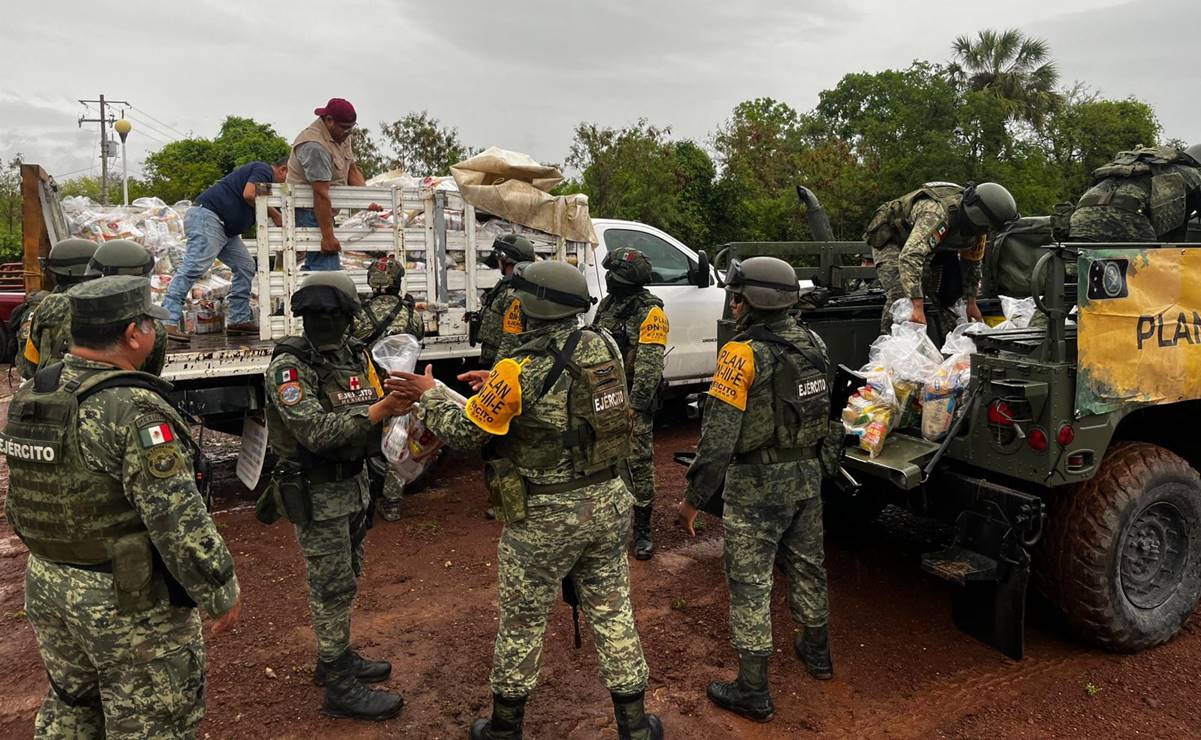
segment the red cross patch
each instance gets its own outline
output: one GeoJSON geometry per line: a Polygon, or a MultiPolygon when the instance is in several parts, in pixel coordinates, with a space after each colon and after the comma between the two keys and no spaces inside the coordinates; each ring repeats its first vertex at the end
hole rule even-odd
{"type": "Polygon", "coordinates": [[[353,391],[361,390],[361,384],[359,380],[358,376],[351,376],[348,383],[349,389],[353,391]]]}

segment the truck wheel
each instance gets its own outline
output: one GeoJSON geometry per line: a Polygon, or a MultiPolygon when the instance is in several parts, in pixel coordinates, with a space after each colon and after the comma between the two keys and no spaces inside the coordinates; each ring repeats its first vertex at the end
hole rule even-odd
{"type": "Polygon", "coordinates": [[[1201,475],[1182,458],[1161,447],[1149,443],[1127,442],[1113,445],[1094,478],[1048,499],[1049,518],[1035,563],[1038,588],[1082,638],[1112,651],[1136,652],[1167,641],[1178,632],[1201,598],[1201,475]]]}

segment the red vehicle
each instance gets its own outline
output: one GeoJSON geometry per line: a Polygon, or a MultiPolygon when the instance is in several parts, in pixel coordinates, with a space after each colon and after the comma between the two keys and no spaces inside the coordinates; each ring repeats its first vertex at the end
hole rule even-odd
{"type": "Polygon", "coordinates": [[[13,311],[25,301],[26,297],[22,262],[0,263],[0,363],[6,363],[11,360],[15,349],[14,345],[17,328],[10,323],[13,311]]]}

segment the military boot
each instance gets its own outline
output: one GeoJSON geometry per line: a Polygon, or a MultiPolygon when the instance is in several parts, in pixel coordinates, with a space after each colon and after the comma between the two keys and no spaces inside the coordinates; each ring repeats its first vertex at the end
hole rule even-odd
{"type": "Polygon", "coordinates": [[[740,654],[739,674],[734,682],[714,682],[709,685],[707,692],[710,699],[720,707],[759,722],[767,722],[774,717],[774,707],[770,694],[767,675],[768,655],[740,654]]]}
{"type": "Polygon", "coordinates": [[[471,726],[469,736],[470,740],[521,740],[525,704],[528,697],[507,698],[494,694],[492,714],[491,719],[477,719],[471,726]]]}
{"type": "Polygon", "coordinates": [[[652,505],[634,507],[634,525],[635,557],[639,560],[648,560],[653,556],[654,548],[651,531],[651,525],[652,505]]]}
{"type": "Polygon", "coordinates": [[[623,695],[611,692],[614,708],[619,740],[662,740],[664,735],[661,720],[657,715],[645,713],[644,704],[644,690],[633,694],[623,695]]]}
{"type": "Polygon", "coordinates": [[[322,712],[331,717],[373,720],[385,720],[396,716],[401,711],[404,701],[399,694],[369,689],[364,686],[356,676],[356,663],[354,654],[350,650],[325,666],[326,689],[322,712]]]}
{"type": "MultiPolygon", "coordinates": [[[[375,661],[365,659],[352,649],[350,653],[355,667],[355,676],[361,683],[376,683],[387,679],[391,672],[391,664],[386,661],[375,661]]],[[[319,659],[314,674],[314,683],[318,686],[325,686],[328,679],[329,665],[319,659]]]]}
{"type": "Polygon", "coordinates": [[[390,522],[397,522],[401,517],[401,501],[398,499],[390,499],[382,497],[376,501],[376,512],[382,520],[390,522]]]}
{"type": "Polygon", "coordinates": [[[810,675],[819,680],[827,680],[832,678],[833,672],[828,636],[828,628],[825,624],[819,627],[812,627],[806,626],[802,634],[794,637],[794,645],[797,656],[803,661],[810,675]]]}

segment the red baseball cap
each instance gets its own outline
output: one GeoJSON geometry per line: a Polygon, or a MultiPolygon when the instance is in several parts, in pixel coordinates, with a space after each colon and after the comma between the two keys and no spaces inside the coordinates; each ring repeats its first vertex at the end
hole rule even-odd
{"type": "Polygon", "coordinates": [[[349,101],[339,98],[331,98],[324,107],[319,107],[314,110],[314,114],[320,117],[328,116],[332,117],[335,121],[342,123],[354,123],[357,119],[357,115],[353,106],[349,101]]]}

